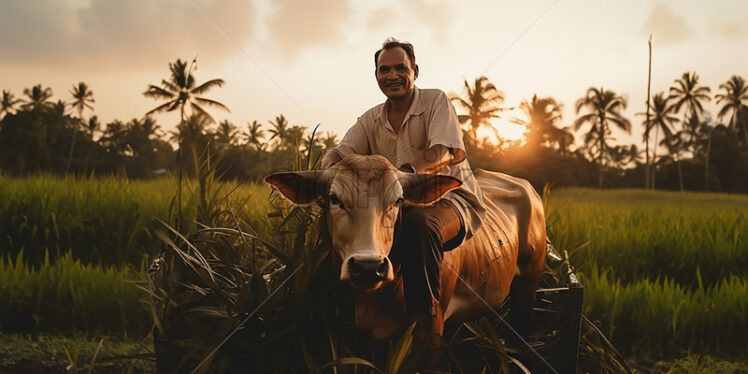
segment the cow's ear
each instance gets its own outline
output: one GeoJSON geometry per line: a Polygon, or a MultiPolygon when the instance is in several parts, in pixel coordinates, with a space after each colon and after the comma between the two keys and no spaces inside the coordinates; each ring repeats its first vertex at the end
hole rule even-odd
{"type": "Polygon", "coordinates": [[[445,175],[421,174],[402,173],[400,180],[406,203],[417,205],[428,205],[436,201],[447,192],[460,186],[462,182],[454,177],[445,175]]]}
{"type": "Polygon", "coordinates": [[[265,178],[265,182],[275,187],[288,199],[297,204],[308,204],[314,201],[318,197],[326,192],[328,187],[329,173],[326,169],[321,171],[312,171],[290,172],[277,173],[270,175],[265,178]]]}

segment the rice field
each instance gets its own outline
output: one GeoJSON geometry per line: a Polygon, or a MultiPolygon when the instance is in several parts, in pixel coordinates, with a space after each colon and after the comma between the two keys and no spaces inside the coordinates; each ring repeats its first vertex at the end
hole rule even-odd
{"type": "MultiPolygon", "coordinates": [[[[585,311],[626,355],[657,357],[678,357],[695,352],[746,358],[748,323],[748,196],[739,195],[657,192],[636,190],[602,191],[583,189],[565,189],[551,192],[547,207],[549,234],[557,248],[568,251],[585,287],[585,311]]],[[[173,198],[176,191],[176,180],[130,181],[113,178],[62,178],[43,176],[19,179],[0,177],[0,333],[79,330],[144,335],[150,325],[150,314],[140,301],[144,294],[130,282],[143,280],[147,263],[163,247],[155,232],[163,228],[156,218],[169,222],[176,210],[173,198]]],[[[218,189],[219,200],[228,201],[239,220],[263,237],[270,233],[268,189],[260,185],[240,185],[226,200],[222,198],[237,185],[227,184],[218,189]]],[[[190,223],[198,215],[199,194],[193,181],[185,183],[182,213],[190,223]]]]}
{"type": "Polygon", "coordinates": [[[746,356],[748,328],[748,200],[748,196],[738,195],[689,193],[631,190],[603,191],[584,189],[566,189],[552,193],[547,210],[549,233],[556,246],[567,250],[585,288],[585,313],[599,322],[602,329],[620,349],[630,354],[641,355],[676,355],[685,352],[717,352],[746,356]]]}

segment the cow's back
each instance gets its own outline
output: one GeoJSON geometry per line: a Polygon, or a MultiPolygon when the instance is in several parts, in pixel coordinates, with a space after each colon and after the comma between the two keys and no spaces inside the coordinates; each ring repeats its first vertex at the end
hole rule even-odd
{"type": "Polygon", "coordinates": [[[441,300],[446,309],[445,318],[457,323],[480,316],[490,311],[488,307],[497,309],[509,293],[512,280],[514,276],[542,270],[545,253],[545,221],[541,199],[528,181],[501,173],[477,169],[473,172],[482,191],[486,212],[483,224],[475,235],[458,248],[445,254],[442,288],[443,294],[452,296],[441,300]]]}

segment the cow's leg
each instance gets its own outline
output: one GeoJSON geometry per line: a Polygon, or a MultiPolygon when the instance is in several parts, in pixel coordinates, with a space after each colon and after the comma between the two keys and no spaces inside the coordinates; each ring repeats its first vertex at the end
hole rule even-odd
{"type": "MultiPolygon", "coordinates": [[[[541,276],[529,275],[516,276],[512,283],[510,293],[510,308],[509,323],[513,330],[525,339],[528,337],[530,328],[530,319],[535,299],[535,292],[541,276]]],[[[511,337],[516,339],[516,336],[511,337]]]]}
{"type": "Polygon", "coordinates": [[[545,256],[544,246],[536,245],[530,245],[524,250],[521,249],[518,261],[519,275],[515,276],[510,289],[510,318],[509,322],[513,329],[524,338],[528,337],[530,330],[530,320],[535,300],[535,293],[540,281],[543,271],[545,256]]]}

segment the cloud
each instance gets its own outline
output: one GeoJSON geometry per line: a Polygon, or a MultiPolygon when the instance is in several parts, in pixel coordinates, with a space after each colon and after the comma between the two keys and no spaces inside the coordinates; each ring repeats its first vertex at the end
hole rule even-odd
{"type": "Polygon", "coordinates": [[[655,42],[661,46],[674,45],[687,41],[694,35],[685,18],[674,13],[670,7],[664,3],[659,3],[653,9],[643,26],[642,31],[645,34],[652,34],[655,42]]]}
{"type": "Polygon", "coordinates": [[[443,41],[451,24],[453,10],[446,2],[434,0],[430,1],[426,0],[413,0],[402,2],[406,9],[421,23],[432,30],[436,40],[443,41]]]}
{"type": "Polygon", "coordinates": [[[266,20],[269,33],[269,40],[284,58],[293,58],[306,49],[321,45],[340,39],[341,35],[345,34],[344,24],[348,19],[351,11],[349,2],[345,0],[328,0],[308,1],[282,0],[275,2],[276,6],[275,12],[270,15],[266,20]]]}
{"type": "MultiPolygon", "coordinates": [[[[2,64],[18,64],[51,66],[82,65],[97,68],[111,68],[119,66],[134,66],[172,61],[177,57],[191,58],[196,54],[218,56],[236,52],[236,47],[231,44],[190,1],[154,0],[145,1],[93,0],[86,5],[78,6],[60,0],[5,1],[0,16],[0,49],[4,54],[2,64]]],[[[256,16],[254,8],[249,0],[193,0],[227,35],[240,45],[251,39],[256,16]]]]}
{"type": "Polygon", "coordinates": [[[378,30],[384,28],[389,24],[394,21],[395,17],[395,13],[392,8],[385,7],[375,9],[369,16],[367,22],[367,28],[371,30],[378,30]]]}
{"type": "Polygon", "coordinates": [[[736,21],[732,21],[718,20],[711,18],[709,24],[711,31],[722,37],[729,39],[736,39],[738,40],[748,38],[748,26],[744,22],[736,21]]]}

